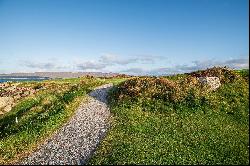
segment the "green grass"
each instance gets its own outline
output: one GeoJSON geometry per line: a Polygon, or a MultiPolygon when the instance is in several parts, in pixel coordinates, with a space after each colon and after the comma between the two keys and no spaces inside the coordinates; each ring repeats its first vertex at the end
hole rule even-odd
{"type": "Polygon", "coordinates": [[[33,150],[66,122],[73,114],[79,105],[85,98],[86,94],[92,90],[93,88],[102,84],[112,82],[117,84],[124,79],[114,79],[86,78],[77,78],[75,79],[70,79],[50,80],[39,82],[24,82],[18,85],[21,87],[32,87],[34,88],[45,87],[45,89],[40,91],[35,95],[21,99],[15,107],[9,112],[0,117],[0,164],[8,164],[17,162],[21,158],[33,150]],[[18,123],[16,123],[16,118],[18,119],[18,123]]]}
{"type": "MultiPolygon", "coordinates": [[[[141,96],[133,97],[129,94],[121,100],[118,99],[117,94],[124,84],[118,85],[118,88],[113,90],[110,101],[111,111],[113,115],[112,122],[112,126],[107,135],[91,159],[88,164],[172,164],[182,165],[185,164],[208,164],[212,165],[217,164],[223,165],[239,164],[248,165],[249,163],[249,83],[243,79],[239,78],[232,82],[224,83],[216,92],[210,92],[198,97],[191,93],[187,93],[185,98],[178,102],[171,102],[158,98],[148,98],[145,94],[141,96]]],[[[170,77],[174,80],[181,80],[182,76],[170,77]]]]}
{"type": "Polygon", "coordinates": [[[243,77],[247,79],[249,78],[249,69],[243,69],[239,70],[236,70],[237,74],[238,73],[243,77]]]}
{"type": "Polygon", "coordinates": [[[207,91],[207,87],[202,87],[198,84],[187,74],[162,77],[159,80],[154,77],[134,78],[127,80],[127,78],[109,78],[105,79],[97,78],[76,78],[68,79],[48,80],[40,82],[23,82],[17,86],[26,87],[31,87],[35,89],[45,87],[45,89],[38,92],[36,95],[24,98],[9,112],[0,117],[0,164],[13,164],[32,151],[41,143],[68,121],[81,102],[85,100],[85,96],[95,87],[105,83],[112,83],[117,86],[110,93],[109,103],[111,108],[112,115],[111,122],[112,126],[106,136],[89,162],[89,164],[202,164],[238,164],[249,165],[249,82],[249,70],[240,70],[229,72],[225,70],[218,70],[216,69],[210,70],[219,76],[223,79],[222,87],[215,91],[207,91]],[[220,75],[220,71],[226,71],[224,75],[220,75]],[[17,116],[18,123],[15,122],[17,116]]]}

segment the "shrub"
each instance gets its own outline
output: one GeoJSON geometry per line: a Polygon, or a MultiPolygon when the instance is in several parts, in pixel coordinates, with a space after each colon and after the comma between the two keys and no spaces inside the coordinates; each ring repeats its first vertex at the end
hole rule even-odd
{"type": "Polygon", "coordinates": [[[129,98],[134,99],[138,97],[151,98],[167,100],[175,101],[178,100],[179,95],[180,91],[178,84],[177,84],[173,81],[167,79],[161,78],[140,78],[136,77],[138,78],[133,78],[121,83],[118,87],[116,93],[115,91],[116,99],[121,100],[125,98],[129,98]]]}
{"type": "MultiPolygon", "coordinates": [[[[143,105],[150,105],[147,103],[155,103],[159,102],[164,104],[171,105],[171,108],[176,109],[181,107],[187,107],[196,110],[208,106],[212,107],[217,101],[219,97],[216,97],[217,92],[212,92],[208,86],[209,85],[202,85],[199,81],[197,77],[213,76],[218,77],[222,80],[222,89],[232,84],[238,85],[243,84],[245,89],[247,83],[241,76],[234,71],[226,68],[218,68],[214,67],[203,71],[194,72],[180,79],[176,79],[172,80],[166,78],[160,77],[161,78],[153,77],[139,77],[128,79],[127,81],[123,82],[116,87],[112,93],[112,99],[119,102],[123,102],[125,100],[135,101],[135,102],[139,101],[143,105]]],[[[217,91],[222,91],[220,87],[217,91]]],[[[218,100],[222,102],[222,99],[218,100]]],[[[216,105],[222,105],[217,103],[216,105]]],[[[227,92],[231,94],[231,92],[227,92]]]]}
{"type": "Polygon", "coordinates": [[[189,75],[196,77],[217,77],[219,78],[221,83],[226,83],[234,81],[235,79],[239,77],[239,74],[235,71],[226,67],[214,67],[209,69],[203,70],[202,70],[190,73],[189,75]]]}
{"type": "Polygon", "coordinates": [[[42,83],[36,83],[33,87],[33,89],[36,89],[34,90],[39,89],[43,87],[42,83]]]}
{"type": "Polygon", "coordinates": [[[187,96],[189,94],[193,95],[196,99],[200,95],[208,93],[208,88],[203,86],[203,88],[201,85],[195,77],[190,76],[180,81],[174,81],[164,78],[133,78],[121,83],[117,88],[117,89],[113,94],[118,101],[120,101],[124,99],[136,99],[134,98],[140,97],[150,99],[157,99],[162,100],[166,102],[171,102],[175,103],[184,100],[187,96]],[[192,94],[189,92],[192,91],[192,94]]]}

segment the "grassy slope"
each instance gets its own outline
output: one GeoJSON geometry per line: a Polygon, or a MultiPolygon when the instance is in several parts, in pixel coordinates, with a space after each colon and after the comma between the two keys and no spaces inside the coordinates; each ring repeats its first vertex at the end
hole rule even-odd
{"type": "MultiPolygon", "coordinates": [[[[233,82],[223,84],[216,92],[209,93],[205,96],[209,103],[202,105],[194,100],[188,100],[175,105],[167,104],[162,100],[155,100],[144,98],[135,100],[125,99],[118,103],[113,91],[111,103],[112,112],[114,116],[113,121],[113,125],[108,134],[89,163],[90,164],[249,164],[249,114],[249,83],[240,79],[233,82]]],[[[181,77],[171,77],[175,80],[181,79],[181,77]]]]}
{"type": "Polygon", "coordinates": [[[45,86],[47,90],[42,90],[34,96],[28,97],[20,101],[11,111],[0,118],[0,164],[14,163],[27,153],[31,152],[35,148],[61,126],[71,117],[79,105],[84,99],[86,94],[95,87],[102,84],[110,82],[118,83],[121,79],[106,79],[108,80],[100,79],[83,78],[81,79],[67,79],[38,82],[25,82],[20,85],[24,87],[45,86]],[[17,116],[18,123],[15,122],[17,116]]]}

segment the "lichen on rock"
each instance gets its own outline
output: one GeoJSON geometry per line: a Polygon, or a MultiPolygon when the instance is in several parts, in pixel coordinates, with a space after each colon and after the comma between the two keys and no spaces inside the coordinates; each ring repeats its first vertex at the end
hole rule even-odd
{"type": "Polygon", "coordinates": [[[212,89],[210,90],[215,90],[221,86],[220,79],[217,77],[198,77],[198,79],[202,84],[203,85],[207,85],[212,89]]]}

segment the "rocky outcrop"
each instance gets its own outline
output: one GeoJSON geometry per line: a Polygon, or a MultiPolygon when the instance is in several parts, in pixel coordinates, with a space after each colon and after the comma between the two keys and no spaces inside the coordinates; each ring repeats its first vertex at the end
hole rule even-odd
{"type": "Polygon", "coordinates": [[[203,85],[207,85],[212,89],[210,90],[215,90],[221,86],[220,79],[217,77],[198,77],[198,79],[203,85]]]}
{"type": "Polygon", "coordinates": [[[26,97],[30,95],[32,95],[36,93],[40,89],[36,89],[29,87],[18,87],[18,84],[20,83],[12,83],[8,82],[6,83],[0,83],[0,115],[10,111],[13,107],[21,98],[26,97]]]}

